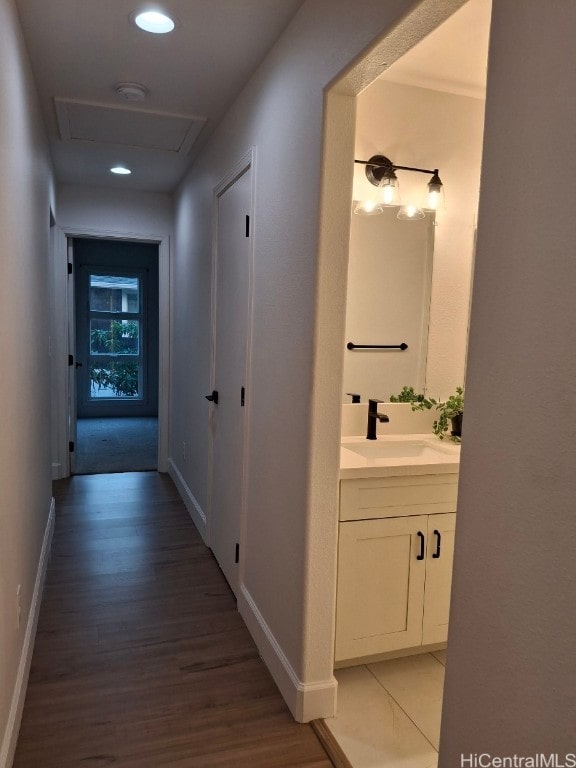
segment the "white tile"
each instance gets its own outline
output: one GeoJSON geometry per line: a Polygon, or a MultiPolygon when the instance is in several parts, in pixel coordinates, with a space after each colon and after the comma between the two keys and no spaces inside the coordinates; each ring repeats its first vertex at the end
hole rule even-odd
{"type": "Polygon", "coordinates": [[[414,656],[406,657],[368,665],[368,669],[372,672],[379,682],[394,699],[418,728],[438,750],[439,740],[445,667],[429,653],[414,656]]]}
{"type": "Polygon", "coordinates": [[[436,768],[438,756],[436,751],[364,665],[336,670],[335,675],[338,681],[338,695],[337,716],[325,721],[354,768],[436,768]]]}
{"type": "Polygon", "coordinates": [[[446,649],[442,650],[440,650],[432,652],[432,655],[445,666],[446,666],[446,649]]]}

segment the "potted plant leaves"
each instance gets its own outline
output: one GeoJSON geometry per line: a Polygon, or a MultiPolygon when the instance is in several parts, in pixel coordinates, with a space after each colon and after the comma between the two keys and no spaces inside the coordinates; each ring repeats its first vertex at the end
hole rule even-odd
{"type": "Polygon", "coordinates": [[[390,402],[410,402],[413,411],[435,409],[439,413],[438,417],[433,423],[433,432],[439,439],[443,439],[449,435],[455,442],[459,442],[461,438],[464,404],[464,387],[457,387],[454,393],[444,401],[437,400],[415,392],[413,388],[405,386],[399,394],[390,396],[390,402]]]}
{"type": "Polygon", "coordinates": [[[462,427],[464,404],[464,389],[458,386],[455,393],[449,396],[448,400],[436,403],[436,409],[439,413],[438,419],[434,422],[433,429],[435,434],[442,440],[445,436],[451,426],[450,433],[454,441],[460,441],[462,432],[462,427]]]}

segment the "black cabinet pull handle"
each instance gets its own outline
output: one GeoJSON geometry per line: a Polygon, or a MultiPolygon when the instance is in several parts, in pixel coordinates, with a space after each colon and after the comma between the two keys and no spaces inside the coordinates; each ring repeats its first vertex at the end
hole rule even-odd
{"type": "Polygon", "coordinates": [[[437,538],[436,550],[434,554],[433,552],[432,558],[436,559],[440,558],[441,546],[441,536],[440,532],[436,529],[434,529],[434,534],[437,538]]]}
{"type": "Polygon", "coordinates": [[[424,560],[425,544],[425,538],[423,533],[419,531],[416,533],[420,540],[420,554],[415,558],[418,560],[424,560]]]}
{"type": "Polygon", "coordinates": [[[218,405],[218,391],[214,390],[213,390],[211,394],[206,396],[205,396],[208,401],[212,402],[216,405],[218,405]]]}

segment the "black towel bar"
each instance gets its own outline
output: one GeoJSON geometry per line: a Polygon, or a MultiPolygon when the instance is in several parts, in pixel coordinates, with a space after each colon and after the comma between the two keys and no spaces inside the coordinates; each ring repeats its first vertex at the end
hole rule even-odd
{"type": "Polygon", "coordinates": [[[397,349],[403,351],[407,349],[408,345],[404,342],[398,345],[363,345],[355,344],[352,342],[348,342],[346,347],[350,350],[361,349],[397,349]]]}

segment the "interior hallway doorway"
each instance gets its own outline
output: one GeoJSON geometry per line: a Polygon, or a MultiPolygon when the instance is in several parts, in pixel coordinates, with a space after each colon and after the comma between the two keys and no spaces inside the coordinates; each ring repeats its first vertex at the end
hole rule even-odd
{"type": "Polygon", "coordinates": [[[75,384],[74,413],[70,415],[76,426],[71,465],[73,474],[96,474],[100,473],[157,470],[158,461],[158,246],[154,244],[94,238],[74,238],[73,244],[75,311],[74,332],[75,339],[74,372],[75,384]]]}

